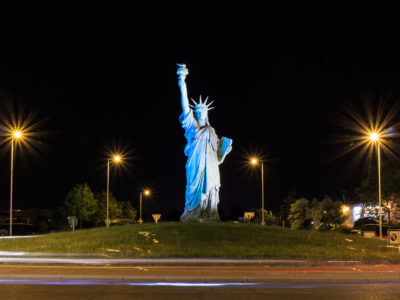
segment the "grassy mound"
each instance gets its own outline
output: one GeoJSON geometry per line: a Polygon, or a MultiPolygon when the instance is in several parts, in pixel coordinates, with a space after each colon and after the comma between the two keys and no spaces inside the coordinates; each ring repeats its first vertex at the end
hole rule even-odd
{"type": "Polygon", "coordinates": [[[386,242],[374,239],[367,239],[353,235],[348,235],[336,232],[320,232],[301,230],[294,230],[273,226],[262,227],[256,224],[210,223],[185,223],[163,222],[158,224],[133,224],[108,228],[98,228],[68,232],[46,234],[40,237],[23,239],[0,239],[0,251],[17,251],[80,254],[94,254],[100,257],[162,258],[240,258],[263,259],[296,259],[319,260],[355,260],[381,262],[400,262],[400,255],[398,249],[387,247],[386,242]]]}

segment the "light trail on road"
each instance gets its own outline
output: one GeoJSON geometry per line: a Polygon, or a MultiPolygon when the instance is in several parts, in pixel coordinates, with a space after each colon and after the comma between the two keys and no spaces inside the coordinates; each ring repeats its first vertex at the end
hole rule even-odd
{"type": "Polygon", "coordinates": [[[400,265],[364,265],[350,266],[328,265],[294,266],[244,265],[214,265],[210,266],[204,265],[190,266],[180,265],[143,265],[139,266],[115,265],[57,265],[51,264],[47,265],[33,264],[29,265],[19,264],[0,264],[0,295],[5,299],[20,299],[29,295],[29,299],[72,299],[78,295],[82,298],[89,298],[95,295],[96,299],[121,299],[134,298],[146,299],[150,298],[161,299],[194,298],[199,295],[208,295],[223,299],[227,298],[234,299],[251,298],[258,295],[261,300],[273,296],[294,299],[366,299],[394,299],[400,297],[400,292],[397,288],[400,281],[400,265]]]}
{"type": "MultiPolygon", "coordinates": [[[[214,287],[212,288],[225,287],[265,288],[280,289],[308,289],[341,286],[356,286],[366,284],[366,282],[300,282],[249,282],[245,283],[231,282],[154,282],[132,282],[116,281],[94,280],[46,280],[24,279],[0,279],[0,285],[60,285],[83,286],[87,285],[96,286],[106,285],[107,286],[139,286],[147,287],[145,286],[158,287],[214,287]]],[[[374,285],[386,285],[384,286],[398,285],[398,281],[385,281],[387,282],[374,283],[374,285]]]]}
{"type": "Polygon", "coordinates": [[[92,280],[46,280],[24,279],[0,279],[0,284],[4,284],[41,285],[116,285],[139,286],[164,286],[187,287],[215,287],[238,286],[236,287],[245,286],[260,286],[264,284],[258,283],[248,283],[226,282],[214,282],[209,283],[199,282],[132,282],[114,281],[92,280]]]}

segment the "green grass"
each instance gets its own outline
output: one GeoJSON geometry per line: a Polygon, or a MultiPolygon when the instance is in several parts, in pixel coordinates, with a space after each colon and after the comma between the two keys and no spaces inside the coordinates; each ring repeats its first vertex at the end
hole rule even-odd
{"type": "Polygon", "coordinates": [[[0,239],[0,251],[17,251],[80,254],[91,254],[101,257],[162,258],[230,258],[275,259],[339,260],[357,260],[375,262],[400,262],[400,252],[394,248],[388,248],[386,242],[374,239],[368,239],[353,235],[334,232],[319,232],[303,230],[294,230],[273,226],[262,227],[257,224],[207,223],[185,223],[163,222],[158,224],[133,224],[108,228],[97,228],[72,232],[52,233],[35,238],[19,239],[0,239]]]}

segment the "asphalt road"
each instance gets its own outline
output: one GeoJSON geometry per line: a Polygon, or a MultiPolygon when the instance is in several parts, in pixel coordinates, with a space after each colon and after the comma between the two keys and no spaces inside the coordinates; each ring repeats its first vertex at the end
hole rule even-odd
{"type": "Polygon", "coordinates": [[[400,265],[352,265],[320,264],[305,266],[249,265],[194,265],[190,266],[176,265],[89,266],[83,265],[51,265],[1,264],[0,269],[0,299],[7,299],[189,299],[344,299],[400,299],[400,265]]]}

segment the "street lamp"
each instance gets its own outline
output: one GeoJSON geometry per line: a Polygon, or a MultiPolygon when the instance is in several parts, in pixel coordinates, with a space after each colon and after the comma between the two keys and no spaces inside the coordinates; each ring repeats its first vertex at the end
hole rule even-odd
{"type": "Polygon", "coordinates": [[[382,226],[381,201],[381,166],[380,141],[380,137],[379,133],[375,132],[371,132],[369,135],[370,142],[377,143],[377,150],[378,170],[378,191],[379,211],[379,229],[380,239],[382,239],[382,226]]]}
{"type": "Polygon", "coordinates": [[[110,223],[109,214],[109,179],[110,167],[110,163],[111,161],[115,163],[116,164],[120,163],[122,159],[120,155],[116,154],[118,155],[114,155],[110,158],[108,158],[107,163],[107,189],[106,212],[106,227],[109,227],[110,223]]]}
{"type": "Polygon", "coordinates": [[[12,236],[12,218],[13,200],[13,170],[14,150],[14,140],[17,140],[21,138],[23,136],[22,135],[21,131],[17,130],[13,132],[12,131],[11,142],[11,150],[10,169],[10,204],[9,223],[9,235],[12,236]]]}
{"type": "Polygon", "coordinates": [[[149,196],[150,194],[150,190],[146,189],[140,192],[140,217],[138,221],[141,225],[143,223],[142,214],[142,195],[144,194],[145,196],[149,196]]]}
{"type": "Polygon", "coordinates": [[[259,162],[261,163],[261,178],[262,196],[262,208],[261,217],[262,215],[261,225],[263,226],[265,225],[264,214],[264,178],[263,165],[263,161],[258,159],[254,157],[250,159],[250,163],[254,166],[258,166],[259,162]]]}

